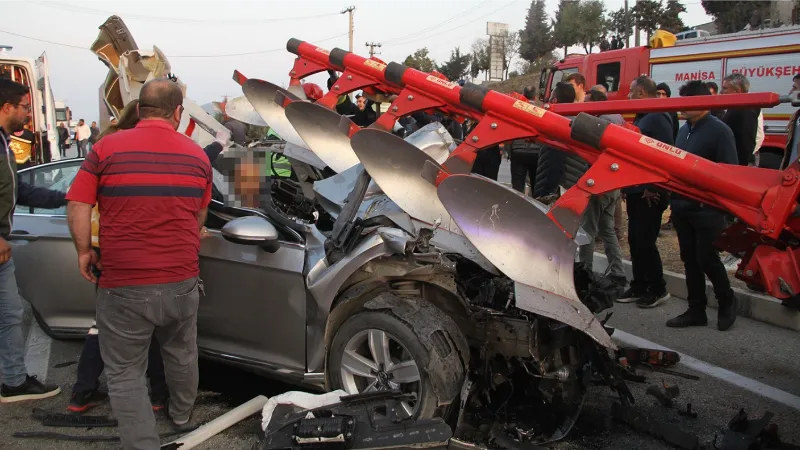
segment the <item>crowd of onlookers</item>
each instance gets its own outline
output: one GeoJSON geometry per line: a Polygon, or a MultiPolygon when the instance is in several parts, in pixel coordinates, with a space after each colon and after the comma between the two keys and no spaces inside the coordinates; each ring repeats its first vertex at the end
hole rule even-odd
{"type": "MultiPolygon", "coordinates": [[[[621,293],[617,302],[634,303],[643,308],[656,307],[668,299],[661,258],[657,244],[662,229],[674,228],[677,234],[681,257],[685,268],[689,307],[685,313],[668,321],[670,327],[703,326],[707,324],[705,278],[711,281],[719,305],[717,327],[725,331],[733,325],[736,315],[736,301],[728,274],[728,270],[735,270],[740,260],[731,254],[721,258],[713,243],[734,219],[726,213],[652,185],[638,185],[592,197],[582,219],[582,227],[594,240],[580,248],[578,263],[591,270],[595,241],[602,241],[609,264],[606,279],[616,283],[621,293]],[[623,202],[627,213],[627,233],[633,277],[629,284],[624,272],[620,242],[625,235],[622,217],[623,202]],[[667,223],[662,223],[667,209],[671,211],[667,223]]],[[[740,108],[723,111],[683,111],[685,122],[681,127],[677,112],[638,113],[631,124],[644,135],[715,162],[727,164],[756,165],[758,152],[764,140],[763,115],[759,108],[740,108]]],[[[513,188],[546,202],[552,202],[562,188],[573,187],[589,168],[589,164],[578,156],[529,140],[516,140],[508,146],[513,188]]],[[[598,102],[607,100],[607,89],[604,85],[588,86],[583,74],[573,72],[553,88],[548,103],[598,102]]],[[[713,82],[691,81],[682,86],[678,94],[683,97],[705,95],[749,93],[750,82],[743,74],[732,74],[724,78],[721,89],[713,82]]],[[[647,76],[640,76],[630,84],[629,99],[655,99],[672,97],[668,84],[658,83],[647,76]]],[[[791,122],[787,155],[797,146],[797,113],[791,122]]],[[[615,114],[600,117],[619,125],[626,124],[622,116],[615,114]]],[[[532,101],[535,97],[534,88],[527,88],[521,93],[532,101]]],[[[793,79],[792,91],[800,89],[800,74],[793,79]]],[[[497,171],[481,174],[497,179],[497,171]]]]}

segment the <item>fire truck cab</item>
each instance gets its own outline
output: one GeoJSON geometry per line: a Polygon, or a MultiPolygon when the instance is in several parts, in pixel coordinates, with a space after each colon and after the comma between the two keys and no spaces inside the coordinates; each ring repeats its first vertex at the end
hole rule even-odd
{"type": "MultiPolygon", "coordinates": [[[[606,85],[609,100],[622,100],[627,99],[631,82],[642,74],[648,75],[658,83],[665,82],[670,88],[673,96],[677,96],[680,86],[690,80],[715,81],[721,88],[722,80],[727,75],[738,72],[744,74],[751,83],[750,92],[776,92],[780,94],[788,94],[791,88],[793,76],[800,74],[800,25],[764,30],[758,30],[712,36],[702,36],[692,39],[676,40],[674,45],[658,48],[646,46],[609,51],[586,55],[570,54],[551,67],[543,69],[539,89],[539,101],[546,102],[556,83],[562,80],[571,73],[579,72],[585,76],[587,83],[586,90],[597,84],[606,85]]],[[[781,160],[786,144],[787,126],[793,112],[792,105],[785,103],[763,111],[765,139],[760,149],[763,162],[765,153],[773,154],[769,161],[781,160]]],[[[633,114],[625,118],[633,121],[633,114]]]]}
{"type": "MultiPolygon", "coordinates": [[[[46,52],[36,59],[13,56],[8,51],[12,48],[3,46],[0,50],[0,77],[5,77],[29,87],[31,96],[31,120],[29,128],[23,136],[32,134],[32,140],[21,138],[19,148],[24,149],[22,154],[18,156],[18,160],[27,158],[29,149],[30,165],[44,163],[59,159],[58,144],[58,137],[56,125],[55,103],[50,85],[46,52]]],[[[22,164],[28,164],[26,160],[22,164]]]]}

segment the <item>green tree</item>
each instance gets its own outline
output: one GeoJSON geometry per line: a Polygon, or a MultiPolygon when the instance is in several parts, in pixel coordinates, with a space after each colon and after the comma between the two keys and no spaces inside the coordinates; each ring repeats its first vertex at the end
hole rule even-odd
{"type": "Polygon", "coordinates": [[[477,78],[481,72],[488,72],[490,64],[488,46],[488,39],[479,38],[474,41],[471,47],[472,52],[471,56],[470,71],[472,78],[477,78]]]}
{"type": "Polygon", "coordinates": [[[469,73],[470,69],[471,56],[468,52],[467,54],[462,54],[459,47],[456,47],[451,53],[450,59],[442,65],[437,66],[437,71],[441,73],[451,81],[456,81],[461,79],[469,73]]]}
{"type": "Polygon", "coordinates": [[[659,21],[660,28],[673,33],[679,33],[686,27],[679,15],[687,11],[685,7],[679,0],[668,0],[662,12],[660,22],[659,21]]]}
{"type": "Polygon", "coordinates": [[[702,0],[701,3],[707,13],[714,18],[717,29],[720,33],[731,33],[742,31],[746,25],[750,22],[754,12],[759,11],[766,12],[767,17],[769,9],[772,2],[768,1],[724,1],[702,0]]]}
{"type": "Polygon", "coordinates": [[[556,13],[556,17],[553,23],[553,38],[556,47],[564,49],[564,54],[568,55],[568,47],[579,43],[577,30],[580,28],[580,2],[577,0],[560,0],[559,7],[556,13]]]}
{"type": "Polygon", "coordinates": [[[535,61],[551,52],[556,46],[553,36],[553,27],[546,13],[544,0],[532,0],[526,19],[525,28],[519,32],[520,47],[519,50],[520,57],[529,62],[535,61]]]}
{"type": "Polygon", "coordinates": [[[626,15],[624,7],[616,11],[612,12],[608,15],[608,26],[611,33],[619,38],[624,40],[625,37],[633,35],[635,19],[631,9],[628,10],[627,15],[627,29],[626,26],[626,15]]]}
{"type": "Polygon", "coordinates": [[[605,8],[602,0],[586,0],[577,4],[578,11],[579,27],[575,29],[578,43],[582,45],[587,54],[592,53],[592,48],[599,43],[602,37],[606,32],[608,28],[608,24],[604,16],[605,8]]]}
{"type": "Polygon", "coordinates": [[[424,72],[430,72],[436,69],[436,64],[434,60],[429,57],[429,51],[427,47],[416,50],[413,54],[408,56],[403,63],[408,67],[411,67],[424,72]]]}
{"type": "Polygon", "coordinates": [[[663,14],[663,8],[660,1],[650,0],[637,0],[636,5],[633,7],[633,11],[637,27],[641,31],[645,31],[648,41],[656,29],[658,29],[662,14],[663,14]]]}

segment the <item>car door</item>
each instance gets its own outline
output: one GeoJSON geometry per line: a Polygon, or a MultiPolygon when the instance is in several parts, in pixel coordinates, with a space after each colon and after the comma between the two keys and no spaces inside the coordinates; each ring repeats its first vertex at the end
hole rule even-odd
{"type": "Polygon", "coordinates": [[[201,297],[198,319],[198,338],[200,347],[207,352],[217,352],[219,357],[232,357],[240,363],[271,368],[277,370],[303,373],[305,369],[306,303],[306,292],[303,274],[305,254],[304,244],[286,234],[281,234],[281,247],[276,253],[269,253],[256,246],[232,243],[221,235],[221,226],[233,217],[252,214],[240,209],[223,207],[221,202],[213,201],[210,209],[207,224],[210,236],[202,240],[200,256],[201,276],[204,282],[205,296],[201,297]]]}
{"type": "MultiPolygon", "coordinates": [[[[25,239],[11,239],[12,255],[16,268],[16,278],[21,294],[31,305],[52,334],[63,337],[85,334],[94,317],[95,305],[94,285],[81,277],[77,265],[77,257],[68,229],[65,206],[54,210],[17,205],[14,214],[12,234],[25,239]]],[[[83,159],[71,159],[32,167],[19,172],[20,180],[35,186],[67,192],[79,170],[83,159]]]]}

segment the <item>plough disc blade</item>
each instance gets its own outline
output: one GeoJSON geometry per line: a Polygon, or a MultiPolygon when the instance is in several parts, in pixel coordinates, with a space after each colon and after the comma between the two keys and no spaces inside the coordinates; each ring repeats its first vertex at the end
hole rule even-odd
{"type": "Polygon", "coordinates": [[[411,217],[429,224],[441,219],[440,227],[455,233],[461,233],[436,194],[436,187],[421,176],[426,167],[437,169],[442,168],[433,158],[412,144],[392,134],[376,129],[362,129],[353,135],[351,141],[352,149],[367,171],[386,195],[411,217]]]}
{"type": "Polygon", "coordinates": [[[359,163],[359,159],[354,152],[350,144],[349,130],[352,123],[348,118],[341,115],[320,105],[307,102],[295,102],[285,107],[285,114],[288,121],[311,150],[328,166],[337,173],[343,172],[359,163]]]}
{"type": "Polygon", "coordinates": [[[437,191],[439,199],[463,233],[482,254],[501,271],[515,281],[575,303],[580,304],[574,285],[573,268],[577,245],[553,222],[547,217],[547,207],[540,203],[489,179],[473,175],[451,175],[439,184],[437,191]]]}
{"type": "Polygon", "coordinates": [[[252,125],[264,127],[268,125],[255,109],[246,97],[247,96],[241,96],[228,101],[225,107],[225,113],[230,117],[241,122],[252,125]]]}
{"type": "Polygon", "coordinates": [[[292,94],[299,99],[304,101],[308,101],[308,99],[302,86],[302,85],[296,86],[298,85],[290,85],[287,90],[288,92],[292,94]]]}
{"type": "Polygon", "coordinates": [[[265,122],[284,140],[298,146],[307,147],[306,143],[302,140],[286,117],[284,108],[276,102],[276,95],[280,92],[288,98],[294,101],[301,101],[298,97],[283,89],[271,83],[262,80],[254,79],[248,79],[242,86],[243,91],[247,99],[265,122]]]}

